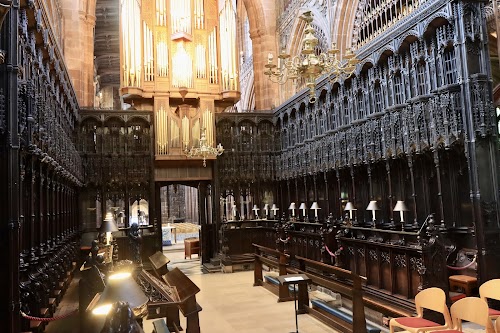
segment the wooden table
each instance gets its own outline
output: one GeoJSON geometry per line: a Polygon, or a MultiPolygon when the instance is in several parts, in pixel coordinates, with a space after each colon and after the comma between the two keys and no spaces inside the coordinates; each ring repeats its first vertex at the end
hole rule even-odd
{"type": "Polygon", "coordinates": [[[198,238],[194,238],[192,239],[186,239],[184,240],[185,250],[185,260],[189,255],[189,259],[191,259],[191,255],[196,253],[196,254],[200,255],[200,249],[199,240],[198,238]]]}
{"type": "Polygon", "coordinates": [[[168,225],[167,226],[163,226],[162,229],[169,229],[171,233],[175,234],[174,235],[174,239],[175,243],[177,243],[177,239],[176,238],[177,234],[176,230],[176,226],[168,225]]]}

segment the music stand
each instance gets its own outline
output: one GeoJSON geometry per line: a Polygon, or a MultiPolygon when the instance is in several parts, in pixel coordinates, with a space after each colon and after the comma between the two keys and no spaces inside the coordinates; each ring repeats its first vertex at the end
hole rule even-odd
{"type": "Polygon", "coordinates": [[[311,279],[305,274],[288,274],[279,276],[277,278],[282,285],[294,285],[294,299],[295,315],[296,331],[290,333],[298,333],[298,320],[297,316],[299,312],[302,313],[306,313],[304,307],[308,306],[309,303],[307,289],[307,284],[311,279]],[[299,294],[299,299],[297,299],[297,294],[299,294]]]}

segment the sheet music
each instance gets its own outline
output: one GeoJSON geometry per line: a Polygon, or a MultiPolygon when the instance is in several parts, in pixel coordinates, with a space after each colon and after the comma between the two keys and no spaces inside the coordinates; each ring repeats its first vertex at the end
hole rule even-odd
{"type": "Polygon", "coordinates": [[[287,282],[300,281],[304,280],[303,277],[299,276],[295,277],[287,277],[283,279],[287,282]]]}

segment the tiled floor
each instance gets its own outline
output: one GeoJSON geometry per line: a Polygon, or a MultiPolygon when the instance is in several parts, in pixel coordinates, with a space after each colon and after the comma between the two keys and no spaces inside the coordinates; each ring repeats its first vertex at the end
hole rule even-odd
{"type": "MultiPolygon", "coordinates": [[[[184,260],[184,249],[182,243],[164,248],[164,252],[171,261],[168,268],[178,267],[202,290],[196,296],[198,302],[204,309],[199,313],[201,333],[230,333],[234,332],[243,333],[249,332],[256,333],[295,332],[294,302],[277,303],[277,297],[262,287],[253,287],[253,272],[249,271],[232,273],[221,273],[203,274],[200,262],[196,255],[190,260],[184,260]]],[[[306,314],[298,316],[298,325],[300,333],[316,333],[337,332],[306,314]]],[[[79,333],[78,314],[65,319],[56,321],[49,324],[45,330],[49,333],[79,333]]],[[[78,305],[78,279],[75,278],[58,308],[56,315],[64,314],[75,309],[78,305]]],[[[149,333],[153,332],[152,321],[144,320],[144,332],[149,333]]],[[[185,328],[186,322],[181,313],[181,325],[185,328]]]]}

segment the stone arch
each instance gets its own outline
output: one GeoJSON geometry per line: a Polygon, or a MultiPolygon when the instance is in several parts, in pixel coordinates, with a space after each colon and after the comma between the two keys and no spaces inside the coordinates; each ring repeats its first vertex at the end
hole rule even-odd
{"type": "Polygon", "coordinates": [[[247,12],[250,30],[250,36],[252,40],[254,73],[255,108],[259,110],[270,109],[274,102],[274,96],[277,95],[278,89],[277,85],[271,82],[264,74],[264,66],[267,59],[265,56],[269,53],[277,54],[276,31],[276,7],[274,2],[257,0],[243,0],[243,4],[247,12]]]}
{"type": "Polygon", "coordinates": [[[354,29],[356,21],[356,16],[358,12],[358,7],[364,4],[366,0],[338,0],[336,9],[333,18],[334,28],[333,30],[336,37],[333,41],[337,42],[337,46],[342,53],[351,48],[353,43],[353,37],[355,33],[354,29]]]}

